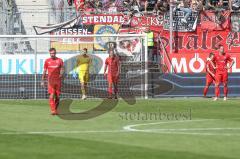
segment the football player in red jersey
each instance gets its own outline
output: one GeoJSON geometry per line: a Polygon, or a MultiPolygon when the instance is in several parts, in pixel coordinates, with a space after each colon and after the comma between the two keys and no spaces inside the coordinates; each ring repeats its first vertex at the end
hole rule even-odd
{"type": "Polygon", "coordinates": [[[216,71],[215,78],[215,96],[214,101],[215,101],[219,98],[220,94],[220,89],[219,87],[221,83],[223,83],[224,89],[224,100],[227,100],[228,88],[227,86],[228,82],[228,70],[233,66],[234,62],[230,55],[225,53],[223,45],[219,45],[219,54],[216,54],[213,59],[213,63],[214,62],[216,66],[215,67],[216,71]]]}
{"type": "Polygon", "coordinates": [[[48,83],[48,93],[50,94],[49,99],[49,103],[52,115],[57,115],[57,107],[59,103],[60,99],[61,88],[61,84],[63,76],[64,70],[63,60],[57,57],[56,56],[56,49],[54,48],[50,48],[49,52],[50,54],[50,58],[46,59],[44,65],[44,70],[43,72],[41,85],[44,86],[44,82],[47,72],[48,74],[48,79],[47,77],[48,83]]]}
{"type": "Polygon", "coordinates": [[[110,50],[109,52],[109,56],[105,61],[104,76],[107,77],[108,83],[108,92],[110,100],[112,97],[112,86],[114,86],[115,99],[117,99],[118,87],[119,76],[120,70],[119,61],[119,57],[114,54],[113,50],[110,50]],[[108,72],[106,75],[106,71],[108,68],[108,72]]]}
{"type": "Polygon", "coordinates": [[[209,57],[206,62],[206,83],[203,94],[204,94],[204,96],[205,98],[208,91],[209,86],[215,81],[215,71],[213,61],[212,61],[214,57],[214,53],[211,52],[209,55],[209,57]]]}

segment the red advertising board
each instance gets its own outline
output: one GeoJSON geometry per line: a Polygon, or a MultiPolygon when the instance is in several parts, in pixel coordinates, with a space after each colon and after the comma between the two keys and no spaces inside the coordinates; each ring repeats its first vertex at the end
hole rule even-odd
{"type": "MultiPolygon", "coordinates": [[[[181,73],[198,73],[205,72],[206,68],[205,67],[205,63],[207,59],[208,55],[209,54],[204,53],[200,54],[201,53],[196,53],[194,54],[171,54],[169,55],[171,63],[171,65],[170,65],[168,60],[165,57],[165,61],[170,71],[170,72],[181,73]]],[[[231,56],[235,62],[235,63],[232,68],[232,69],[229,70],[229,72],[240,72],[240,54],[234,53],[230,55],[231,56]]]]}
{"type": "Polygon", "coordinates": [[[230,54],[236,62],[233,67],[230,71],[235,72],[240,72],[240,33],[236,32],[230,32],[229,30],[219,31],[213,31],[203,30],[202,28],[198,27],[195,33],[181,33],[173,32],[174,39],[173,46],[173,51],[171,54],[170,51],[169,32],[165,31],[156,32],[157,30],[153,28],[155,31],[155,36],[161,36],[161,41],[170,59],[165,58],[165,64],[167,64],[169,68],[174,67],[174,72],[179,73],[194,73],[205,72],[204,64],[210,52],[217,54],[218,52],[217,47],[218,49],[219,44],[223,45],[226,53],[230,54]]]}
{"type": "MultiPolygon", "coordinates": [[[[230,32],[229,30],[219,31],[212,31],[204,30],[199,27],[198,27],[196,31],[197,32],[190,32],[186,33],[180,32],[173,32],[173,53],[177,53],[181,54],[186,53],[209,53],[217,49],[217,48],[219,44],[224,45],[226,52],[233,53],[239,53],[240,47],[240,34],[236,32],[230,32]]],[[[156,37],[159,34],[164,45],[166,50],[170,51],[170,46],[169,42],[170,34],[168,31],[164,31],[160,28],[158,26],[157,30],[156,27],[151,29],[156,32],[155,33],[156,37]]]]}

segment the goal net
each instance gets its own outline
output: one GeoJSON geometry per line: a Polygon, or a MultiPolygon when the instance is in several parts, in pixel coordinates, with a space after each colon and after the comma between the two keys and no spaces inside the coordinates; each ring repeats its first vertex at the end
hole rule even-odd
{"type": "Polygon", "coordinates": [[[47,88],[40,85],[44,62],[48,58],[50,57],[48,51],[51,47],[56,48],[58,57],[63,59],[65,72],[62,87],[61,98],[81,98],[81,89],[79,79],[75,79],[73,76],[77,57],[82,54],[83,47],[88,49],[88,55],[92,58],[92,63],[90,66],[90,81],[88,84],[88,97],[97,98],[103,98],[107,97],[107,91],[108,85],[107,81],[104,77],[104,67],[106,58],[109,56],[108,52],[111,48],[120,59],[120,77],[118,89],[119,89],[119,97],[127,97],[131,96],[140,97],[147,97],[147,48],[146,44],[147,38],[145,34],[105,34],[103,35],[96,34],[92,35],[10,35],[1,35],[0,38],[0,91],[0,99],[35,99],[48,98],[47,88]]]}

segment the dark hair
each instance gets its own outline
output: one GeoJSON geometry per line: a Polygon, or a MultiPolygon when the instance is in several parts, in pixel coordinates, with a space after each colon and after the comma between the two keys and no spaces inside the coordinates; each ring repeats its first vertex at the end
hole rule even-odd
{"type": "Polygon", "coordinates": [[[84,48],[82,49],[88,51],[87,48],[84,48]]]}
{"type": "Polygon", "coordinates": [[[214,56],[214,53],[212,52],[210,52],[209,57],[214,56]]]}
{"type": "Polygon", "coordinates": [[[49,52],[54,51],[56,54],[56,49],[55,48],[51,48],[50,47],[49,52]]]}

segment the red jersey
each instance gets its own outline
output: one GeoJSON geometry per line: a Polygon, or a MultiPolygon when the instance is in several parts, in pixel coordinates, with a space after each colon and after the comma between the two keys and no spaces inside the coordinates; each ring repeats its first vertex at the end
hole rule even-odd
{"type": "Polygon", "coordinates": [[[210,72],[212,73],[215,74],[215,70],[212,64],[213,63],[213,61],[207,60],[207,62],[206,62],[206,73],[210,74],[210,72]],[[207,68],[209,68],[207,69],[207,68]],[[210,70],[208,71],[208,70],[210,70]],[[211,71],[209,72],[209,71],[211,71]]]}
{"type": "Polygon", "coordinates": [[[111,75],[116,75],[118,72],[119,62],[119,58],[117,57],[108,57],[105,61],[105,65],[108,65],[108,74],[111,75]]]}
{"type": "Polygon", "coordinates": [[[216,72],[219,73],[226,73],[227,71],[226,67],[227,67],[228,62],[232,62],[232,60],[231,56],[227,54],[221,55],[218,54],[214,56],[213,61],[216,65],[216,72]]]}
{"type": "Polygon", "coordinates": [[[60,79],[59,76],[60,76],[60,72],[63,67],[63,60],[59,58],[56,57],[55,59],[50,58],[46,59],[46,60],[44,64],[44,70],[47,70],[48,74],[48,79],[60,79]]]}

